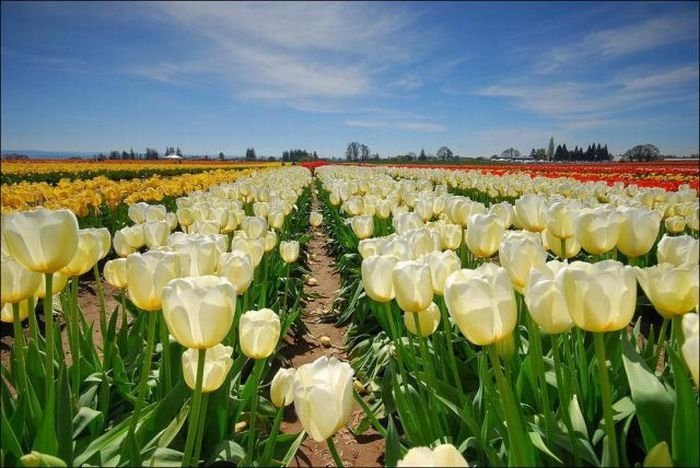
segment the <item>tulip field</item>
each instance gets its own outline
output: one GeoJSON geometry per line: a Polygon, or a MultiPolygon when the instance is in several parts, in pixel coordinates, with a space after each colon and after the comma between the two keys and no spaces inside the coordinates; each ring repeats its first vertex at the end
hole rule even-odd
{"type": "MultiPolygon", "coordinates": [[[[1,288],[3,345],[0,392],[0,466],[300,466],[309,441],[321,444],[336,467],[348,463],[337,434],[347,428],[361,451],[364,434],[379,434],[383,451],[375,466],[700,466],[699,342],[699,227],[698,168],[691,165],[630,165],[394,166],[310,163],[306,165],[203,163],[199,164],[27,162],[2,165],[1,288]],[[307,248],[315,237],[322,238],[340,285],[325,321],[344,332],[339,354],[319,346],[319,358],[295,367],[288,357],[309,334],[308,305],[313,300],[314,262],[307,248]],[[96,311],[85,311],[78,298],[94,287],[96,311]],[[288,419],[299,421],[299,431],[289,431],[288,419]]],[[[327,348],[329,337],[312,337],[327,348]]]]}

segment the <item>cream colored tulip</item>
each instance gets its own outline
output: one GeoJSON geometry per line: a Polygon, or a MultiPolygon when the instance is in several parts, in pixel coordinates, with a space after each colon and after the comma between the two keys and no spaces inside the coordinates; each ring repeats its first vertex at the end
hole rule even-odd
{"type": "Polygon", "coordinates": [[[245,251],[239,250],[232,250],[234,251],[222,254],[219,260],[218,270],[218,274],[228,279],[233,285],[237,295],[243,295],[248,289],[253,280],[254,272],[254,268],[252,258],[245,251]]]}
{"type": "Polygon", "coordinates": [[[145,237],[142,223],[136,225],[124,227],[119,231],[123,234],[126,241],[133,249],[137,250],[145,245],[145,237]]]}
{"type": "Polygon", "coordinates": [[[374,205],[375,209],[375,215],[381,219],[387,219],[391,214],[391,205],[388,201],[379,199],[374,205]]]}
{"type": "Polygon", "coordinates": [[[323,216],[320,212],[312,211],[309,216],[309,224],[313,227],[318,227],[322,224],[323,220],[323,216]]]}
{"type": "Polygon", "coordinates": [[[371,239],[364,239],[359,242],[357,247],[361,257],[364,259],[370,256],[380,254],[380,244],[378,240],[370,238],[371,239]]]}
{"type": "Polygon", "coordinates": [[[283,211],[276,210],[270,212],[267,217],[268,221],[268,225],[275,230],[279,230],[284,226],[285,216],[283,211]]]}
{"type": "Polygon", "coordinates": [[[465,240],[469,249],[476,257],[485,258],[491,257],[498,249],[505,231],[502,221],[498,216],[490,214],[474,214],[469,217],[465,234],[465,240]]]}
{"type": "Polygon", "coordinates": [[[300,246],[298,241],[293,240],[291,241],[284,241],[280,242],[280,255],[285,263],[289,264],[293,263],[298,259],[299,255],[300,246]]]}
{"type": "Polygon", "coordinates": [[[434,200],[427,198],[418,198],[414,203],[414,212],[425,222],[429,221],[433,215],[433,208],[434,200]]]}
{"type": "Polygon", "coordinates": [[[177,216],[173,213],[168,212],[165,216],[164,220],[168,225],[171,232],[177,228],[178,224],[177,216]]]}
{"type": "Polygon", "coordinates": [[[312,363],[303,365],[298,368],[294,377],[294,405],[296,413],[303,427],[313,440],[317,442],[323,442],[349,422],[354,407],[353,394],[353,383],[354,371],[348,363],[338,361],[336,358],[323,356],[312,363]]]}
{"type": "Polygon", "coordinates": [[[396,465],[398,468],[407,467],[469,467],[468,463],[458,450],[452,444],[441,444],[431,450],[429,447],[414,447],[408,450],[403,459],[399,460],[396,465]]]}
{"type": "Polygon", "coordinates": [[[441,314],[439,309],[435,303],[431,303],[431,305],[426,309],[417,313],[404,313],[403,315],[404,323],[408,331],[414,335],[419,335],[418,326],[416,322],[416,316],[419,316],[420,328],[420,336],[426,337],[432,335],[436,330],[439,325],[441,318],[441,314]]]}
{"type": "Polygon", "coordinates": [[[28,270],[21,264],[12,257],[0,257],[0,302],[13,304],[22,302],[35,295],[40,283],[44,282],[43,276],[39,273],[28,270]]]}
{"type": "Polygon", "coordinates": [[[419,228],[424,226],[424,224],[420,217],[416,214],[412,212],[408,212],[406,213],[402,213],[397,216],[395,215],[392,222],[394,229],[397,234],[402,235],[411,230],[419,228]]]}
{"type": "Polygon", "coordinates": [[[581,244],[573,237],[566,239],[561,239],[554,236],[550,233],[548,229],[546,229],[541,233],[542,243],[544,248],[551,251],[558,257],[567,259],[576,256],[581,250],[581,244]],[[565,252],[562,253],[562,241],[564,244],[565,252]]]}
{"type": "Polygon", "coordinates": [[[269,203],[265,202],[255,202],[257,203],[253,203],[253,211],[254,215],[263,218],[267,217],[267,216],[270,211],[270,207],[269,203]]]}
{"type": "Polygon", "coordinates": [[[515,214],[520,225],[526,230],[532,232],[540,232],[546,228],[545,208],[545,201],[542,196],[534,194],[526,194],[515,201],[514,208],[515,214]]]}
{"type": "Polygon", "coordinates": [[[676,234],[682,233],[685,230],[686,224],[685,218],[682,216],[671,216],[664,220],[666,230],[671,233],[676,234]]]}
{"type": "Polygon", "coordinates": [[[696,387],[700,387],[700,327],[698,313],[688,313],[683,316],[682,322],[682,326],[684,338],[684,342],[681,348],[681,352],[686,363],[690,371],[691,375],[696,387]]]}
{"type": "MultiPolygon", "coordinates": [[[[233,352],[233,348],[219,343],[205,350],[205,358],[202,381],[202,392],[207,393],[215,391],[225,382],[226,377],[232,366],[233,361],[231,357],[233,352]]],[[[188,349],[182,355],[182,369],[185,382],[190,388],[194,390],[196,386],[196,379],[199,349],[188,349]]]]}
{"type": "Polygon", "coordinates": [[[28,270],[40,273],[52,273],[60,270],[70,262],[78,249],[78,222],[72,211],[63,209],[54,211],[41,207],[30,211],[10,213],[3,219],[3,235],[7,247],[13,257],[28,270]]]}
{"type": "Polygon", "coordinates": [[[179,207],[176,212],[177,221],[185,232],[187,229],[187,227],[191,225],[195,220],[192,213],[191,209],[186,207],[179,207]]]}
{"type": "Polygon", "coordinates": [[[214,274],[217,268],[221,251],[215,240],[204,237],[190,237],[183,241],[172,243],[173,251],[179,255],[179,259],[181,272],[181,276],[186,277],[190,277],[210,275],[214,274]]]}
{"type": "Polygon", "coordinates": [[[619,261],[606,260],[593,264],[576,261],[561,270],[556,278],[563,293],[570,314],[576,326],[584,330],[592,332],[606,332],[620,330],[628,325],[634,314],[636,303],[636,283],[634,271],[631,267],[622,265],[619,261]]]}
{"type": "Polygon", "coordinates": [[[664,235],[657,245],[657,259],[658,263],[669,263],[675,266],[688,265],[698,264],[700,253],[700,240],[696,239],[689,235],[672,236],[664,235]]]}
{"type": "Polygon", "coordinates": [[[582,248],[592,255],[599,255],[608,252],[614,248],[618,242],[623,216],[616,210],[605,205],[599,207],[582,209],[576,217],[574,223],[577,241],[582,245],[582,248]]]}
{"type": "Polygon", "coordinates": [[[556,276],[561,269],[565,268],[567,264],[559,261],[550,261],[543,267],[531,269],[527,285],[524,290],[524,299],[531,316],[544,333],[551,334],[559,334],[567,331],[575,325],[568,311],[567,304],[560,286],[555,280],[556,276]]]}
{"type": "Polygon", "coordinates": [[[442,247],[445,249],[456,250],[461,245],[462,241],[462,228],[460,225],[448,223],[449,224],[445,224],[441,232],[441,237],[442,247]]]}
{"type": "Polygon", "coordinates": [[[440,249],[441,246],[438,238],[437,245],[430,231],[424,228],[418,228],[410,231],[404,234],[404,237],[409,240],[413,248],[412,253],[412,258],[418,258],[431,252],[440,249]]]}
{"type": "Polygon", "coordinates": [[[454,251],[450,250],[443,251],[445,252],[434,251],[424,257],[424,261],[426,261],[430,267],[431,281],[434,294],[442,296],[444,293],[444,289],[447,278],[454,272],[461,268],[461,261],[454,251]]]}
{"type": "Polygon", "coordinates": [[[286,369],[280,368],[273,378],[270,385],[270,397],[271,401],[276,407],[281,408],[292,404],[294,400],[294,379],[296,372],[296,368],[290,368],[286,369]]]}
{"type": "Polygon", "coordinates": [[[265,234],[264,239],[264,251],[269,252],[273,250],[277,246],[278,240],[277,232],[274,230],[270,230],[265,234]]]}
{"type": "Polygon", "coordinates": [[[501,264],[506,270],[516,291],[522,293],[528,279],[531,268],[540,268],[545,266],[547,255],[541,241],[541,235],[524,231],[506,232],[499,248],[499,260],[501,264]]]}
{"type": "Polygon", "coordinates": [[[636,257],[644,255],[650,251],[656,241],[660,229],[661,215],[657,211],[644,208],[627,207],[623,207],[618,210],[622,215],[622,221],[617,246],[618,250],[628,257],[636,257]]]}
{"type": "Polygon", "coordinates": [[[581,207],[580,203],[576,203],[568,201],[555,201],[545,208],[545,220],[546,228],[551,235],[559,239],[569,239],[573,238],[575,234],[574,225],[575,216],[581,207]]]}
{"type": "Polygon", "coordinates": [[[400,308],[405,312],[418,312],[427,308],[433,300],[433,290],[430,266],[423,262],[409,260],[397,262],[392,271],[392,277],[394,285],[395,298],[400,308]]]}
{"type": "Polygon", "coordinates": [[[219,234],[221,229],[219,225],[216,221],[208,220],[197,220],[188,228],[188,232],[192,233],[196,233],[206,235],[219,234]]]}
{"type": "Polygon", "coordinates": [[[132,221],[137,224],[143,224],[146,220],[146,211],[149,206],[147,202],[139,202],[129,206],[127,214],[132,221]]]}
{"type": "MultiPolygon", "coordinates": [[[[2,307],[0,311],[0,322],[10,323],[14,323],[14,318],[13,303],[7,302],[2,307]]],[[[19,304],[19,318],[20,322],[25,320],[29,315],[29,309],[28,307],[29,301],[23,299],[19,304]]]]}
{"type": "Polygon", "coordinates": [[[165,205],[148,205],[145,211],[145,222],[161,221],[165,220],[167,212],[165,205]]]}
{"type": "Polygon", "coordinates": [[[126,260],[127,285],[129,297],[136,306],[145,311],[156,311],[160,309],[164,287],[172,280],[180,276],[180,266],[179,257],[176,253],[153,250],[143,254],[135,253],[128,256],[126,260]]]}
{"type": "Polygon", "coordinates": [[[260,263],[265,252],[264,247],[264,240],[257,238],[254,239],[250,238],[234,238],[231,245],[231,250],[240,250],[246,252],[250,257],[253,262],[253,266],[257,267],[260,263]]]}
{"type": "Polygon", "coordinates": [[[102,248],[100,239],[93,232],[84,230],[79,230],[78,236],[79,236],[78,248],[73,258],[60,272],[69,277],[74,277],[79,276],[91,270],[98,261],[102,248]]]}
{"type": "Polygon", "coordinates": [[[401,260],[406,260],[415,258],[414,254],[415,250],[412,242],[406,238],[395,234],[394,236],[385,238],[382,243],[380,249],[382,255],[392,255],[401,260]]]}
{"type": "Polygon", "coordinates": [[[161,220],[163,221],[151,221],[143,224],[144,241],[148,248],[153,248],[166,245],[170,234],[170,229],[167,221],[161,220]]]}
{"type": "Polygon", "coordinates": [[[122,257],[126,257],[137,250],[129,244],[125,235],[120,229],[114,234],[112,241],[115,252],[118,256],[122,257]]]}
{"type": "Polygon", "coordinates": [[[397,257],[390,255],[376,255],[363,259],[361,266],[361,274],[363,286],[366,293],[372,300],[381,303],[385,303],[391,301],[395,296],[395,291],[392,276],[393,269],[399,260],[397,257]]]}
{"type": "Polygon", "coordinates": [[[106,282],[118,289],[123,289],[127,286],[126,263],[126,258],[118,258],[106,262],[104,266],[103,273],[106,282]]]}
{"type": "Polygon", "coordinates": [[[92,233],[97,239],[99,248],[98,259],[102,259],[108,254],[111,247],[112,240],[110,232],[107,228],[87,228],[80,231],[88,232],[92,233]]]}
{"type": "MultiPolygon", "coordinates": [[[[59,293],[64,289],[67,284],[68,280],[68,276],[64,274],[59,272],[52,273],[52,295],[55,295],[59,293]]],[[[37,289],[34,295],[38,298],[44,299],[46,295],[45,281],[40,281],[37,289]]]]}
{"type": "Polygon", "coordinates": [[[242,226],[243,230],[244,230],[249,238],[260,238],[266,233],[268,228],[266,219],[261,217],[255,216],[243,218],[242,226]]]}
{"type": "Polygon", "coordinates": [[[515,327],[517,319],[517,309],[514,292],[506,270],[491,263],[485,263],[475,270],[463,269],[453,273],[447,279],[445,289],[445,301],[449,314],[462,333],[471,343],[482,346],[493,344],[509,337],[515,327]]]}
{"type": "Polygon", "coordinates": [[[372,236],[374,229],[374,220],[373,216],[367,215],[363,215],[350,218],[350,224],[354,234],[359,239],[365,239],[372,236]]]}
{"type": "Polygon", "coordinates": [[[200,349],[210,348],[220,343],[228,333],[233,323],[236,298],[235,289],[228,279],[211,275],[197,277],[185,278],[177,278],[171,281],[163,288],[162,297],[163,314],[170,333],[182,345],[189,348],[200,349]]]}
{"type": "Polygon", "coordinates": [[[263,359],[268,357],[274,353],[280,337],[281,327],[279,316],[275,312],[267,308],[248,311],[241,316],[239,327],[239,339],[242,352],[248,357],[254,359],[263,359]]]}
{"type": "Polygon", "coordinates": [[[699,276],[698,264],[677,266],[666,263],[662,263],[648,268],[634,268],[638,282],[656,310],[665,318],[670,319],[675,316],[682,315],[694,309],[698,303],[699,276]]]}
{"type": "Polygon", "coordinates": [[[489,207],[489,213],[498,216],[502,221],[506,230],[512,225],[514,216],[515,216],[513,207],[508,201],[504,201],[499,203],[493,204],[489,207]]]}

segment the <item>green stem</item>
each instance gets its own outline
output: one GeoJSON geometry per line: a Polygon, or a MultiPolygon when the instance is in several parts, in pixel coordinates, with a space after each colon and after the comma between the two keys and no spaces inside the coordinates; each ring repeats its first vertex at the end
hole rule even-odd
{"type": "Polygon", "coordinates": [[[510,386],[502,371],[500,361],[496,347],[492,345],[488,347],[488,354],[491,360],[500,394],[503,401],[507,426],[506,428],[510,445],[512,457],[511,464],[517,466],[533,466],[534,462],[528,449],[525,437],[527,433],[525,432],[518,407],[516,403],[510,386]]]}
{"type": "Polygon", "coordinates": [[[27,299],[27,304],[29,323],[30,333],[32,338],[35,343],[39,346],[39,329],[35,311],[35,299],[33,295],[27,299]]]}
{"type": "Polygon", "coordinates": [[[342,461],[339,456],[337,452],[337,450],[333,441],[333,436],[332,436],[327,439],[326,440],[329,450],[334,461],[337,467],[342,468],[343,466],[342,461]]]}
{"type": "Polygon", "coordinates": [[[73,392],[73,398],[77,401],[79,395],[80,377],[80,353],[79,334],[78,311],[78,284],[79,280],[77,276],[71,279],[71,302],[69,310],[70,321],[69,326],[71,330],[70,339],[70,344],[73,363],[72,362],[73,392]]]}
{"type": "Polygon", "coordinates": [[[20,303],[12,303],[13,319],[14,343],[13,349],[14,347],[17,358],[17,369],[14,369],[18,375],[18,382],[16,386],[18,397],[18,399],[30,396],[27,392],[28,388],[25,360],[25,342],[20,317],[20,303]]]}
{"type": "Polygon", "coordinates": [[[55,344],[54,337],[53,302],[53,273],[45,273],[45,289],[46,293],[43,302],[43,311],[45,323],[46,343],[46,359],[45,364],[46,370],[45,393],[48,405],[52,408],[55,397],[54,360],[55,344]]]}
{"type": "Polygon", "coordinates": [[[440,310],[442,316],[442,320],[448,352],[448,358],[455,382],[459,391],[459,395],[463,395],[463,390],[460,376],[458,370],[452,342],[452,328],[449,319],[449,315],[444,303],[444,299],[440,296],[438,296],[438,307],[440,310]]]}
{"type": "MultiPolygon", "coordinates": [[[[104,292],[101,279],[98,263],[93,266],[93,271],[95,279],[96,285],[97,295],[99,303],[100,309],[99,311],[100,315],[100,326],[101,332],[103,337],[106,336],[108,325],[107,327],[106,310],[104,292]]],[[[108,367],[108,353],[106,352],[104,353],[105,359],[105,367],[108,367]]],[[[103,343],[103,351],[107,346],[111,346],[111,343],[103,343]]]]}
{"type": "Polygon", "coordinates": [[[280,314],[283,318],[287,313],[288,288],[290,278],[291,264],[286,264],[286,275],[284,281],[283,307],[280,310],[280,314]]]}
{"type": "Polygon", "coordinates": [[[614,425],[611,393],[606,362],[604,338],[604,333],[594,333],[595,354],[597,359],[603,408],[605,423],[605,427],[608,437],[608,444],[610,452],[610,458],[609,460],[610,466],[619,466],[617,439],[614,425]]]}
{"type": "Polygon", "coordinates": [[[201,403],[203,374],[206,355],[206,349],[198,349],[198,361],[195,387],[192,399],[192,404],[189,415],[188,432],[183,456],[182,467],[191,466],[191,460],[199,418],[200,407],[201,403]]]}
{"type": "Polygon", "coordinates": [[[207,412],[208,400],[209,392],[203,393],[202,398],[199,421],[198,421],[194,452],[192,459],[194,465],[198,465],[199,463],[201,451],[201,447],[206,425],[206,416],[207,412]]]}
{"type": "Polygon", "coordinates": [[[123,328],[127,326],[128,324],[127,317],[128,315],[126,305],[126,290],[122,289],[120,294],[120,298],[122,311],[122,323],[121,327],[123,328]]]}
{"type": "Polygon", "coordinates": [[[353,389],[353,396],[365,413],[370,421],[372,425],[379,434],[385,439],[387,438],[387,434],[386,430],[377,419],[375,415],[371,410],[362,397],[353,389]]]}
{"type": "Polygon", "coordinates": [[[160,369],[163,375],[164,387],[164,396],[172,389],[172,375],[171,377],[172,370],[169,337],[169,332],[163,314],[159,313],[159,327],[161,344],[163,349],[163,358],[160,369]]]}
{"type": "Polygon", "coordinates": [[[284,411],[284,406],[278,408],[275,417],[271,432],[267,442],[265,448],[262,458],[261,466],[270,466],[270,463],[272,455],[276,446],[277,438],[278,433],[284,411]]]}
{"type": "Polygon", "coordinates": [[[662,345],[666,338],[666,331],[668,327],[669,319],[664,318],[661,327],[659,331],[659,335],[657,341],[654,355],[652,363],[652,369],[655,370],[658,364],[662,347],[662,345]]]}
{"type": "MultiPolygon", "coordinates": [[[[438,389],[432,363],[432,361],[427,344],[427,339],[423,336],[421,332],[420,318],[421,312],[414,314],[416,328],[418,332],[417,338],[419,343],[420,352],[422,358],[423,370],[427,377],[428,383],[432,389],[438,389]]],[[[434,397],[434,392],[428,392],[428,401],[434,412],[440,416],[437,418],[438,426],[438,431],[441,435],[447,426],[443,412],[439,411],[439,406],[437,401],[434,397]],[[441,422],[444,427],[439,427],[441,422]]]]}
{"type": "MultiPolygon", "coordinates": [[[[138,421],[139,415],[144,404],[146,394],[148,377],[150,370],[155,339],[156,315],[154,312],[146,312],[149,317],[146,349],[144,354],[135,408],[132,417],[128,437],[133,441],[135,437],[136,428],[138,421]]],[[[131,465],[139,465],[142,460],[131,460],[131,465]]]]}
{"type": "Polygon", "coordinates": [[[256,414],[258,398],[258,389],[261,371],[264,367],[265,359],[256,362],[254,368],[254,372],[252,376],[255,380],[251,397],[251,409],[250,414],[249,435],[246,453],[246,458],[250,460],[251,464],[254,459],[253,456],[253,452],[255,445],[255,436],[256,414]],[[263,362],[263,365],[258,365],[258,362],[263,362]]]}
{"type": "Polygon", "coordinates": [[[565,389],[565,385],[563,376],[561,359],[559,353],[559,335],[552,335],[552,355],[553,355],[559,402],[564,418],[564,423],[566,427],[572,449],[574,460],[574,466],[580,466],[580,461],[577,444],[569,409],[569,403],[570,399],[565,389]]]}
{"type": "Polygon", "coordinates": [[[672,323],[671,338],[671,344],[676,351],[680,349],[684,342],[684,337],[682,327],[682,316],[676,316],[671,319],[672,323]]]}
{"type": "Polygon", "coordinates": [[[528,321],[530,343],[532,351],[531,355],[539,383],[540,391],[542,398],[546,437],[549,443],[553,443],[554,429],[554,425],[552,409],[549,398],[549,393],[544,371],[543,361],[544,355],[543,355],[540,332],[537,325],[528,313],[528,321]]]}

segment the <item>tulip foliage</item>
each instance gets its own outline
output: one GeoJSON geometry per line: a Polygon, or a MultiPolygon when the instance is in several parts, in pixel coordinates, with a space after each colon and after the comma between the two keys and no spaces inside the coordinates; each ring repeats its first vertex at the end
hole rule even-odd
{"type": "Polygon", "coordinates": [[[386,438],[386,465],[465,466],[466,462],[479,465],[585,465],[698,464],[698,448],[690,439],[698,434],[697,342],[698,270],[697,192],[685,185],[670,193],[661,189],[519,175],[490,176],[480,172],[380,167],[327,166],[316,168],[325,224],[343,281],[335,320],[349,325],[346,343],[353,367],[367,392],[366,417],[354,430],[357,435],[372,426],[386,438]],[[679,228],[663,221],[675,216],[691,222],[679,228]]]}

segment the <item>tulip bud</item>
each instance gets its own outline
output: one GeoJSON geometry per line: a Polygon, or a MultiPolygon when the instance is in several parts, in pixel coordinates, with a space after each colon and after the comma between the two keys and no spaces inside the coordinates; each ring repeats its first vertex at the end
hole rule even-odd
{"type": "Polygon", "coordinates": [[[168,225],[171,232],[175,229],[176,229],[178,224],[178,220],[176,214],[174,213],[167,213],[164,220],[168,225]]]}
{"type": "Polygon", "coordinates": [[[524,298],[531,316],[544,333],[551,334],[560,334],[570,329],[574,324],[568,312],[566,301],[559,285],[555,280],[556,275],[561,269],[565,268],[567,264],[557,261],[550,261],[543,267],[530,269],[529,279],[524,290],[524,298]]]}
{"type": "Polygon", "coordinates": [[[462,239],[462,226],[455,224],[445,224],[441,233],[442,248],[445,249],[456,250],[461,245],[462,239]]]}
{"type": "Polygon", "coordinates": [[[31,452],[20,457],[20,461],[24,467],[32,467],[30,468],[39,467],[67,467],[66,463],[60,458],[32,450],[31,452]]]}
{"type": "Polygon", "coordinates": [[[272,402],[276,407],[281,408],[289,405],[293,403],[294,393],[294,377],[297,370],[293,368],[285,369],[280,368],[271,381],[270,392],[270,398],[272,402]]]}
{"type": "Polygon", "coordinates": [[[381,303],[388,302],[395,298],[394,282],[393,284],[392,273],[393,269],[399,260],[397,257],[389,255],[378,255],[371,256],[363,260],[361,266],[361,273],[363,286],[366,293],[372,300],[381,303]]]}
{"type": "Polygon", "coordinates": [[[355,235],[358,239],[365,239],[372,236],[374,228],[374,220],[373,216],[367,215],[363,215],[361,216],[355,216],[350,219],[350,223],[353,231],[355,235]]]}
{"type": "Polygon", "coordinates": [[[269,357],[275,350],[280,336],[281,326],[279,317],[275,312],[267,308],[262,309],[247,311],[240,317],[239,334],[239,338],[242,352],[248,357],[254,359],[263,359],[269,357]]]}
{"type": "Polygon", "coordinates": [[[44,279],[40,273],[35,272],[28,270],[12,257],[1,257],[0,260],[0,303],[18,303],[22,302],[36,294],[37,290],[44,279]]]}
{"type": "Polygon", "coordinates": [[[211,348],[220,343],[228,333],[233,323],[236,297],[234,287],[228,279],[211,275],[197,277],[185,278],[177,278],[169,282],[163,289],[162,296],[163,314],[169,330],[176,340],[185,347],[197,349],[211,348]]]}
{"type": "MultiPolygon", "coordinates": [[[[7,323],[14,323],[14,317],[13,304],[9,302],[6,302],[0,311],[0,321],[7,323]]],[[[19,303],[20,308],[19,311],[19,320],[23,321],[27,318],[29,314],[29,310],[28,306],[29,302],[28,300],[24,300],[19,303]]]]}
{"type": "Polygon", "coordinates": [[[261,238],[268,228],[266,218],[255,216],[243,218],[242,226],[243,230],[244,230],[249,238],[261,238]]]}
{"type": "Polygon", "coordinates": [[[312,211],[309,216],[309,224],[313,227],[317,227],[321,225],[323,221],[323,216],[320,212],[312,211]]]}
{"type": "Polygon", "coordinates": [[[397,462],[397,468],[406,467],[469,467],[468,463],[457,449],[452,444],[442,444],[437,446],[432,450],[428,447],[415,447],[408,450],[403,458],[397,462]]]}
{"type": "Polygon", "coordinates": [[[690,265],[674,266],[668,263],[663,263],[647,268],[634,268],[638,282],[656,310],[665,318],[670,319],[676,316],[685,314],[695,308],[698,303],[698,291],[699,287],[698,274],[698,264],[690,265]]]}
{"type": "Polygon", "coordinates": [[[329,438],[349,421],[353,410],[353,382],[354,372],[351,366],[347,363],[323,356],[312,363],[303,365],[298,368],[294,377],[294,406],[298,417],[304,428],[314,441],[321,442],[329,438]]]}
{"type": "Polygon", "coordinates": [[[148,222],[161,221],[165,220],[167,212],[165,205],[147,205],[145,212],[145,220],[140,223],[148,222]]]}
{"type": "Polygon", "coordinates": [[[139,202],[129,206],[127,214],[129,218],[136,224],[143,224],[146,220],[146,209],[150,206],[145,202],[139,202]]]}
{"type": "Polygon", "coordinates": [[[694,238],[689,235],[672,236],[664,235],[657,245],[657,259],[658,263],[669,263],[675,266],[679,266],[688,264],[692,265],[698,263],[700,252],[700,240],[694,238]]]}
{"type": "Polygon", "coordinates": [[[503,202],[492,204],[489,209],[489,214],[493,214],[499,217],[502,221],[505,229],[508,229],[512,224],[514,216],[514,210],[512,205],[507,201],[503,201],[503,202]]]}
{"type": "Polygon", "coordinates": [[[450,315],[462,333],[471,343],[482,346],[492,344],[505,338],[514,330],[517,319],[517,308],[515,300],[515,295],[506,270],[491,263],[486,263],[475,270],[463,269],[450,275],[446,281],[445,294],[445,302],[450,315]]]}
{"type": "Polygon", "coordinates": [[[360,240],[357,247],[361,257],[364,259],[370,256],[380,254],[379,248],[380,246],[379,242],[375,239],[369,238],[371,239],[366,239],[360,240]]]}
{"type": "Polygon", "coordinates": [[[241,295],[247,291],[253,279],[254,273],[254,267],[251,257],[246,252],[239,250],[232,250],[234,251],[222,254],[219,260],[218,274],[228,279],[234,286],[237,295],[241,295]]]}
{"type": "Polygon", "coordinates": [[[581,246],[574,236],[567,239],[560,239],[551,234],[547,228],[541,234],[541,238],[543,246],[546,250],[549,250],[554,253],[557,257],[567,259],[576,256],[581,250],[581,246]],[[562,252],[562,242],[564,245],[565,252],[562,252]]]}
{"type": "Polygon", "coordinates": [[[279,248],[281,257],[285,263],[289,264],[293,263],[298,259],[299,255],[299,250],[300,246],[298,241],[293,240],[291,241],[282,241],[279,248]]]}
{"type": "Polygon", "coordinates": [[[126,257],[137,250],[128,243],[128,242],[124,233],[120,230],[116,231],[112,241],[114,248],[116,254],[121,257],[126,257]]]}
{"type": "Polygon", "coordinates": [[[432,218],[433,214],[433,200],[428,198],[418,198],[414,203],[414,211],[424,222],[428,221],[432,218]]]}
{"type": "Polygon", "coordinates": [[[401,309],[406,312],[418,312],[427,308],[433,300],[433,288],[432,284],[430,266],[420,261],[400,261],[393,267],[392,274],[396,301],[401,309]]]}
{"type": "Polygon", "coordinates": [[[545,211],[545,201],[542,196],[534,194],[525,194],[516,201],[514,207],[514,211],[520,225],[526,230],[532,232],[540,232],[546,228],[545,211]]]}
{"type": "Polygon", "coordinates": [[[276,210],[272,211],[268,214],[268,223],[270,227],[274,229],[279,230],[284,226],[285,216],[283,211],[276,210]]]}
{"type": "Polygon", "coordinates": [[[576,216],[574,223],[574,228],[576,232],[576,238],[585,250],[592,255],[600,255],[613,249],[618,242],[620,230],[622,222],[622,215],[617,211],[608,207],[607,205],[594,208],[584,208],[576,216]]]}
{"type": "Polygon", "coordinates": [[[476,256],[482,258],[487,258],[492,256],[498,249],[505,231],[505,228],[500,218],[495,215],[485,214],[474,214],[469,217],[467,223],[467,229],[465,235],[465,240],[470,251],[476,256]]]}
{"type": "Polygon", "coordinates": [[[144,236],[144,240],[148,248],[153,248],[166,245],[170,234],[170,229],[167,221],[153,221],[147,222],[142,225],[144,236]]]}
{"type": "Polygon", "coordinates": [[[563,293],[570,314],[575,324],[583,330],[594,332],[604,332],[620,330],[628,325],[634,314],[636,303],[636,283],[634,271],[631,267],[622,265],[619,261],[606,260],[593,264],[576,261],[563,268],[557,275],[556,280],[563,293]]]}
{"type": "Polygon", "coordinates": [[[700,387],[699,363],[700,359],[700,329],[698,313],[688,313],[683,316],[682,322],[682,326],[684,338],[684,342],[681,348],[681,352],[686,363],[690,371],[692,378],[695,383],[696,387],[700,387]]]}
{"type": "Polygon", "coordinates": [[[103,273],[106,282],[118,289],[124,289],[127,285],[126,262],[126,258],[118,258],[106,262],[104,266],[103,273]]]}
{"type": "Polygon", "coordinates": [[[83,230],[79,230],[78,235],[78,247],[72,260],[63,268],[59,271],[69,277],[74,277],[79,276],[92,269],[99,259],[102,247],[98,238],[93,232],[83,230]]]}
{"type": "Polygon", "coordinates": [[[377,200],[374,206],[375,208],[375,214],[378,218],[383,219],[387,219],[391,214],[391,206],[389,202],[385,200],[379,199],[381,200],[377,200]]]}
{"type": "Polygon", "coordinates": [[[461,261],[454,251],[450,250],[443,251],[445,252],[434,251],[424,257],[424,259],[430,266],[431,281],[434,294],[442,296],[444,293],[444,287],[447,279],[453,272],[458,271],[461,267],[461,261]]]}
{"type": "Polygon", "coordinates": [[[180,275],[180,266],[177,253],[158,251],[150,251],[143,254],[137,253],[129,255],[126,259],[127,284],[129,297],[134,304],[142,310],[151,311],[156,311],[161,308],[162,293],[165,286],[173,279],[180,275]]]}
{"type": "Polygon", "coordinates": [[[7,247],[13,257],[28,270],[40,273],[52,273],[58,271],[70,262],[78,248],[78,222],[73,212],[64,209],[53,211],[40,207],[32,211],[11,213],[5,216],[3,223],[3,236],[7,247]]]}
{"type": "Polygon", "coordinates": [[[88,232],[92,233],[96,237],[98,244],[98,260],[104,258],[108,254],[111,247],[111,243],[112,241],[110,233],[107,228],[87,228],[80,231],[88,232]]]}
{"type": "MultiPolygon", "coordinates": [[[[205,359],[202,383],[202,392],[207,393],[215,391],[224,383],[226,376],[230,370],[233,362],[231,356],[233,352],[233,348],[219,343],[205,350],[205,359]]],[[[196,386],[196,377],[198,362],[199,349],[188,349],[182,355],[182,367],[184,380],[189,387],[194,390],[196,386]]]]}
{"type": "Polygon", "coordinates": [[[622,221],[617,246],[618,250],[628,257],[637,257],[645,254],[650,251],[656,241],[660,227],[661,215],[656,211],[643,208],[623,207],[619,211],[622,215],[622,221]]]}
{"type": "Polygon", "coordinates": [[[560,201],[555,201],[546,208],[545,217],[546,229],[555,237],[559,239],[570,239],[575,235],[574,226],[575,215],[581,207],[579,203],[560,201]]]}
{"type": "Polygon", "coordinates": [[[540,235],[523,231],[517,231],[515,232],[508,232],[504,237],[499,248],[499,259],[502,266],[506,269],[515,290],[522,293],[527,281],[529,274],[531,268],[540,268],[545,266],[547,255],[542,244],[540,235]]]}
{"type": "Polygon", "coordinates": [[[125,227],[120,230],[123,234],[126,241],[131,248],[138,250],[145,245],[145,237],[142,223],[137,225],[129,226],[125,227]]]}
{"type": "MultiPolygon", "coordinates": [[[[52,296],[57,294],[61,292],[65,287],[69,278],[65,274],[58,272],[52,273],[52,296]]],[[[46,295],[45,281],[40,281],[37,289],[34,295],[38,298],[44,299],[46,295]]]]}
{"type": "Polygon", "coordinates": [[[416,316],[419,316],[418,319],[420,323],[420,336],[426,337],[432,335],[439,325],[441,317],[440,311],[435,303],[431,303],[431,305],[425,310],[415,313],[407,313],[403,314],[404,323],[408,331],[414,335],[419,335],[418,327],[416,321],[416,316]]]}

